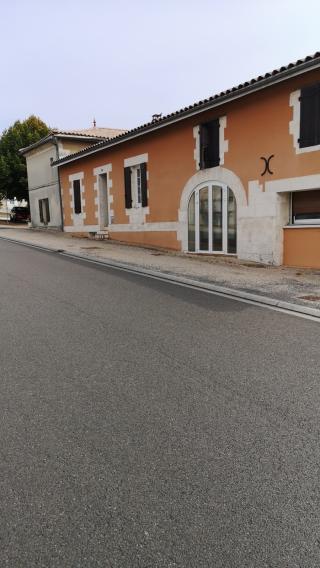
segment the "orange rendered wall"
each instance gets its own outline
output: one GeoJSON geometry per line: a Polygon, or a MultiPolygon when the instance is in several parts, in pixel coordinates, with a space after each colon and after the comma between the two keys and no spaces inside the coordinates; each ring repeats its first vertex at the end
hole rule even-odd
{"type": "Polygon", "coordinates": [[[91,225],[96,223],[93,187],[96,179],[93,173],[93,168],[112,162],[112,170],[111,174],[114,216],[113,223],[128,223],[128,218],[125,213],[124,190],[124,159],[133,156],[148,153],[148,186],[149,196],[148,205],[150,209],[150,215],[146,217],[148,222],[176,221],[180,198],[180,193],[188,179],[195,171],[195,163],[193,158],[194,142],[192,127],[186,129],[184,124],[166,130],[165,135],[158,133],[151,134],[139,140],[124,143],[119,146],[82,159],[74,163],[60,168],[60,178],[63,191],[63,202],[66,206],[65,215],[65,225],[72,225],[71,217],[68,175],[83,171],[86,196],[85,210],[86,214],[86,224],[91,225]]]}
{"type": "MultiPolygon", "coordinates": [[[[178,220],[178,212],[182,190],[190,177],[197,172],[194,157],[195,141],[192,128],[212,118],[227,116],[227,124],[223,137],[228,141],[228,151],[224,156],[224,167],[233,171],[240,179],[247,192],[249,181],[256,180],[263,186],[264,182],[319,173],[319,151],[296,154],[292,136],[289,132],[289,123],[292,119],[293,110],[289,103],[289,94],[305,85],[320,81],[320,71],[312,71],[281,84],[277,84],[258,92],[166,127],[90,156],[82,158],[73,163],[60,166],[60,173],[66,226],[72,225],[71,217],[68,175],[74,173],[84,171],[86,225],[93,225],[97,223],[93,186],[96,179],[92,174],[95,167],[111,163],[113,168],[111,173],[114,216],[113,223],[127,224],[129,220],[125,213],[124,198],[124,159],[148,152],[148,182],[150,214],[146,218],[146,222],[166,222],[178,220]],[[270,164],[273,174],[261,176],[264,166],[260,156],[269,157],[272,153],[274,157],[270,164]]],[[[165,243],[169,240],[174,248],[180,248],[180,242],[174,241],[163,231],[161,235],[149,232],[144,235],[129,233],[130,241],[139,242],[149,240],[148,244],[160,247],[159,239],[165,243]]],[[[119,239],[121,234],[111,233],[112,238],[119,239]]]]}
{"type": "Polygon", "coordinates": [[[320,227],[300,227],[296,228],[284,228],[284,259],[283,264],[287,266],[316,268],[320,268],[320,227]]]}

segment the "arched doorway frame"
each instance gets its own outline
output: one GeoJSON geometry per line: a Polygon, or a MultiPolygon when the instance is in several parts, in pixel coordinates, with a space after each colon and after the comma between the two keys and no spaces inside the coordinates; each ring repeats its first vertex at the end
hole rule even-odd
{"type": "MultiPolygon", "coordinates": [[[[188,205],[188,234],[190,230],[189,208],[192,204],[193,216],[193,245],[191,249],[188,241],[188,252],[220,254],[236,254],[236,246],[234,242],[230,251],[229,228],[229,220],[228,213],[230,196],[235,208],[235,218],[236,216],[236,201],[232,190],[225,183],[209,182],[204,182],[198,185],[191,194],[188,205]],[[204,214],[204,219],[205,223],[203,227],[206,236],[205,241],[201,247],[201,226],[200,221],[201,217],[200,210],[201,210],[200,197],[203,189],[206,196],[205,200],[207,208],[204,214]],[[213,234],[213,191],[218,191],[217,198],[218,196],[219,209],[218,216],[220,220],[216,226],[215,238],[213,234]]],[[[236,220],[235,222],[235,236],[237,233],[236,220]]]]}
{"type": "Polygon", "coordinates": [[[205,183],[228,186],[232,190],[236,200],[237,208],[237,228],[238,236],[237,235],[238,244],[241,240],[241,235],[239,231],[239,225],[238,221],[242,208],[247,207],[247,196],[243,185],[239,177],[230,170],[219,166],[218,167],[201,170],[195,174],[188,180],[183,189],[180,200],[180,206],[178,215],[179,221],[179,226],[178,237],[181,242],[181,247],[183,251],[188,252],[188,206],[191,195],[199,186],[205,183]]]}

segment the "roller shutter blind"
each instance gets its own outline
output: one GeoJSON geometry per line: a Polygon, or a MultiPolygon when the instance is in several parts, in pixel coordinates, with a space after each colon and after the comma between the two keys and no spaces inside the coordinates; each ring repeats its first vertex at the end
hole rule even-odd
{"type": "Polygon", "coordinates": [[[292,210],[293,220],[306,219],[320,219],[320,190],[313,190],[309,191],[293,192],[292,195],[292,210]]]}

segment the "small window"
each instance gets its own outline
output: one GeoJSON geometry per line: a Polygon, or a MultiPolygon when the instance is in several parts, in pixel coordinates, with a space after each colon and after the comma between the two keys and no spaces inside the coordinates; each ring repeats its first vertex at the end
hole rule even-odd
{"type": "Polygon", "coordinates": [[[43,199],[39,200],[39,212],[40,222],[43,223],[44,223],[43,206],[43,200],[41,200],[43,199]]]}
{"type": "Polygon", "coordinates": [[[49,199],[47,198],[43,199],[39,199],[39,212],[40,222],[46,225],[50,222],[50,218],[49,199]]]}
{"type": "Polygon", "coordinates": [[[74,204],[74,213],[77,214],[81,214],[82,210],[81,199],[81,193],[80,180],[78,179],[73,181],[74,204]]]}
{"type": "Polygon", "coordinates": [[[147,172],[146,163],[142,163],[137,165],[124,168],[125,194],[125,205],[126,209],[142,207],[146,207],[148,204],[147,177],[147,172]]]}
{"type": "Polygon", "coordinates": [[[214,167],[219,165],[220,161],[219,134],[219,119],[216,119],[209,122],[205,123],[200,126],[200,169],[204,169],[214,167]]]}
{"type": "Polygon", "coordinates": [[[313,190],[311,191],[306,191],[296,192],[292,193],[292,224],[320,224],[320,190],[313,190]]]}
{"type": "Polygon", "coordinates": [[[320,144],[320,82],[318,84],[301,89],[300,104],[300,130],[299,147],[301,148],[314,146],[320,144]]]}

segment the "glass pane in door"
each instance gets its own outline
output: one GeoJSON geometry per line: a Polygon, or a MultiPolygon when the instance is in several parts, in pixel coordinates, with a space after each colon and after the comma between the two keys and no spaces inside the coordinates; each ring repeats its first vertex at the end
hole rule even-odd
{"type": "Polygon", "coordinates": [[[213,186],[212,189],[212,251],[222,251],[222,192],[222,188],[219,186],[213,186]]]}
{"type": "Polygon", "coordinates": [[[236,217],[236,203],[234,195],[231,189],[228,187],[227,204],[227,215],[228,225],[227,230],[228,238],[227,240],[228,245],[227,253],[236,253],[237,245],[236,217]]]}
{"type": "Polygon", "coordinates": [[[208,223],[209,220],[208,215],[208,187],[199,190],[199,249],[202,251],[208,251],[209,240],[208,223]]]}
{"type": "Polygon", "coordinates": [[[191,197],[189,202],[188,209],[188,251],[193,252],[195,251],[195,192],[194,192],[191,197]]]}

